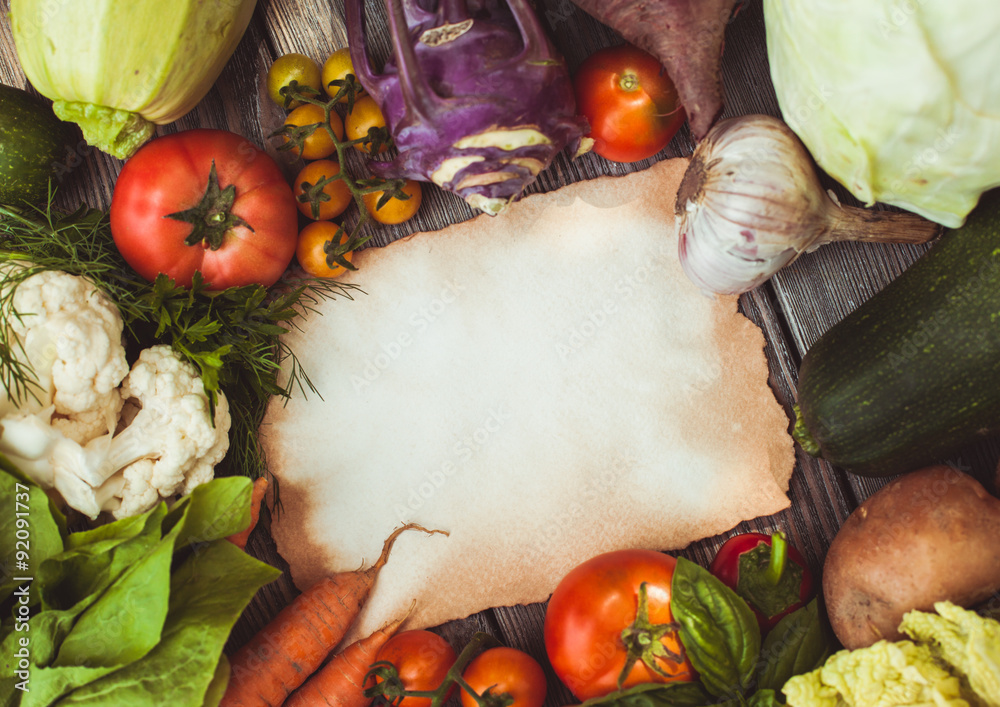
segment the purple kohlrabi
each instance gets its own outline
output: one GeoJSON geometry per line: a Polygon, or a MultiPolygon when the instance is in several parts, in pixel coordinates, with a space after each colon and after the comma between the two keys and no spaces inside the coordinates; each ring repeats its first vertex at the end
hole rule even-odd
{"type": "Polygon", "coordinates": [[[345,0],[350,53],[359,80],[381,108],[399,154],[393,161],[371,162],[372,172],[387,178],[408,178],[433,182],[465,199],[472,207],[494,215],[505,209],[567,145],[578,155],[587,129],[586,120],[577,116],[572,83],[564,61],[551,44],[527,0],[385,0],[393,51],[380,74],[375,73],[367,52],[363,0],[345,0]]]}

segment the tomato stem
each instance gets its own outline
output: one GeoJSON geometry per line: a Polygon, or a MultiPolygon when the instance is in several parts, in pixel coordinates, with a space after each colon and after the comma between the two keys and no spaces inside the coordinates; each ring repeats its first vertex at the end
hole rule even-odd
{"type": "Polygon", "coordinates": [[[241,226],[253,230],[245,220],[231,212],[236,193],[236,185],[230,184],[223,189],[220,185],[214,160],[213,159],[205,192],[200,202],[191,208],[166,215],[165,217],[191,224],[192,230],[185,239],[185,244],[189,246],[202,245],[205,249],[217,250],[222,246],[227,232],[234,228],[241,226]]]}
{"type": "MultiPolygon", "coordinates": [[[[327,131],[334,145],[341,170],[336,176],[311,186],[313,191],[321,191],[324,185],[335,179],[343,180],[359,209],[359,218],[352,228],[345,243],[339,243],[342,228],[336,234],[337,241],[327,241],[324,248],[327,255],[326,261],[329,268],[339,264],[350,270],[356,270],[355,266],[342,257],[343,253],[356,250],[372,237],[360,235],[364,226],[371,217],[364,205],[363,195],[378,191],[385,191],[389,197],[404,200],[409,197],[402,190],[405,180],[399,179],[371,179],[357,180],[350,175],[345,167],[347,163],[347,151],[355,145],[370,145],[369,151],[376,154],[383,145],[391,145],[391,138],[386,127],[370,128],[366,136],[348,140],[340,140],[330,124],[330,115],[342,99],[346,98],[347,113],[352,111],[356,94],[363,89],[353,75],[348,75],[347,80],[336,80],[330,83],[339,86],[337,93],[327,102],[317,99],[312,88],[291,84],[281,89],[288,103],[297,99],[300,103],[311,103],[324,109],[324,121],[314,125],[327,131]]],[[[297,138],[302,133],[289,131],[285,126],[268,136],[291,138],[277,149],[293,149],[305,138],[297,138]]],[[[323,196],[317,196],[316,201],[304,194],[300,199],[304,203],[312,200],[311,209],[313,214],[318,216],[319,200],[325,200],[323,196]]]]}
{"type": "Polygon", "coordinates": [[[465,647],[450,668],[439,686],[433,690],[408,690],[404,689],[395,666],[391,662],[381,661],[372,664],[365,678],[365,684],[377,677],[380,681],[365,690],[365,697],[380,696],[393,705],[398,704],[404,697],[417,697],[431,699],[431,707],[442,707],[452,689],[456,685],[472,696],[480,707],[509,707],[515,700],[507,693],[495,693],[488,689],[480,696],[463,678],[462,674],[471,660],[486,645],[500,645],[496,638],[483,632],[477,632],[465,647]]]}
{"type": "Polygon", "coordinates": [[[626,92],[634,92],[640,88],[640,81],[637,75],[633,73],[626,73],[621,75],[618,83],[620,89],[626,92]]]}
{"type": "Polygon", "coordinates": [[[777,586],[784,572],[787,565],[788,555],[788,545],[786,537],[782,531],[777,531],[771,537],[771,547],[769,563],[765,573],[766,581],[772,586],[777,586]]]}
{"type": "Polygon", "coordinates": [[[683,662],[683,654],[672,651],[661,640],[668,635],[676,632],[681,627],[675,622],[660,624],[652,624],[649,619],[647,582],[642,582],[639,588],[636,620],[622,631],[620,637],[627,650],[626,662],[617,680],[617,685],[620,690],[637,661],[641,661],[648,669],[665,678],[674,677],[659,664],[662,659],[678,663],[683,662]]]}

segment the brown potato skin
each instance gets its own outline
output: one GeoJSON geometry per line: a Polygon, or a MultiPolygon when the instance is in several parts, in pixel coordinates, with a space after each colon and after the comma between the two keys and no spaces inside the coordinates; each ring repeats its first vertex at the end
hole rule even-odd
{"type": "Polygon", "coordinates": [[[896,640],[901,637],[897,629],[904,613],[912,609],[931,610],[935,601],[948,600],[968,608],[988,598],[1000,587],[1000,499],[992,496],[973,478],[949,466],[937,465],[902,475],[872,495],[848,517],[830,547],[824,564],[823,593],[832,627],[844,647],[851,649],[868,646],[880,639],[896,640]]]}

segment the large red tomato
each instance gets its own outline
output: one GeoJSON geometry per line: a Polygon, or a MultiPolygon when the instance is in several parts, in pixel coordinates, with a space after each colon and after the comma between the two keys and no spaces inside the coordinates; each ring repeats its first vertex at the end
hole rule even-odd
{"type": "Polygon", "coordinates": [[[683,656],[670,608],[671,583],[676,562],[673,557],[659,552],[643,550],[624,550],[602,554],[579,565],[563,578],[549,601],[544,626],[544,638],[548,656],[557,675],[580,701],[605,695],[619,688],[618,681],[625,669],[631,646],[637,650],[644,645],[662,653],[656,657],[647,649],[622,679],[622,688],[649,682],[664,683],[679,680],[693,680],[694,672],[687,659],[673,660],[670,655],[683,656]],[[641,588],[644,584],[646,616],[642,616],[641,588]]]}
{"type": "Polygon", "coordinates": [[[676,89],[663,67],[653,56],[631,45],[627,44],[600,50],[586,59],[573,78],[578,110],[590,121],[590,135],[595,141],[593,152],[613,161],[632,162],[651,157],[664,148],[685,120],[685,113],[680,104],[676,89]]]}
{"type": "Polygon", "coordinates": [[[196,129],[159,137],[146,144],[124,165],[116,183],[110,211],[110,223],[115,243],[127,262],[142,276],[153,281],[159,272],[168,275],[181,285],[190,286],[195,271],[200,271],[212,290],[248,284],[272,285],[282,275],[294,255],[297,237],[297,210],[290,186],[275,163],[269,156],[240,135],[220,130],[196,129]]]}

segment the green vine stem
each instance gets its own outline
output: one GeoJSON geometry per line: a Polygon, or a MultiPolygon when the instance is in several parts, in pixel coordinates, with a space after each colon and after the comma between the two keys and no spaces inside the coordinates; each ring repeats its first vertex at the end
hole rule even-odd
{"type": "Polygon", "coordinates": [[[329,101],[320,101],[309,87],[300,88],[293,84],[281,89],[286,98],[286,104],[307,103],[320,107],[324,113],[323,122],[301,126],[286,125],[270,134],[269,137],[285,137],[285,142],[276,149],[284,151],[296,149],[301,156],[304,140],[318,129],[325,129],[334,145],[340,170],[337,175],[320,180],[314,185],[310,184],[304,196],[310,201],[314,215],[318,213],[319,203],[326,195],[322,193],[323,188],[333,181],[342,180],[349,190],[359,210],[359,218],[347,238],[343,238],[344,228],[339,226],[333,238],[325,244],[327,266],[333,267],[335,263],[353,270],[357,269],[343,257],[364,244],[371,236],[362,237],[361,232],[365,224],[371,217],[364,205],[364,196],[379,192],[384,192],[377,205],[380,209],[393,198],[405,200],[411,197],[403,191],[404,179],[354,178],[346,168],[348,151],[358,145],[367,148],[370,153],[376,153],[384,146],[391,146],[392,142],[386,127],[371,128],[364,137],[340,140],[330,123],[331,112],[343,101],[349,114],[352,110],[356,96],[362,89],[353,74],[348,74],[346,80],[336,80],[331,83],[339,88],[329,101]]]}

